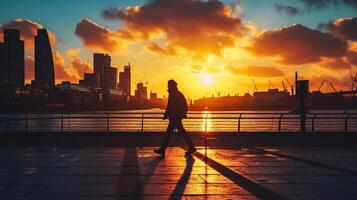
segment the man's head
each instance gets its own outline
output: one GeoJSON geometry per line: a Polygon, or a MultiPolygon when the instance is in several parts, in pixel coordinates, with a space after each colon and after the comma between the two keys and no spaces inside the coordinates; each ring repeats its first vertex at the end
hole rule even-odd
{"type": "Polygon", "coordinates": [[[177,85],[177,83],[173,80],[172,79],[168,81],[168,92],[175,91],[177,91],[178,90],[177,85]]]}

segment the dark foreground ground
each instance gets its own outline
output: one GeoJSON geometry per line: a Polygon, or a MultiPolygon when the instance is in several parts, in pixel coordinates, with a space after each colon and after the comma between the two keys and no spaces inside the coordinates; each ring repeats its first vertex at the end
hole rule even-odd
{"type": "Polygon", "coordinates": [[[133,147],[55,147],[19,147],[0,147],[0,199],[22,200],[31,199],[47,200],[56,199],[70,200],[75,199],[101,199],[105,200],[120,199],[183,199],[187,200],[206,199],[357,199],[357,150],[341,147],[284,147],[270,148],[266,147],[226,148],[208,148],[206,160],[204,148],[200,148],[192,157],[184,157],[184,149],[177,147],[169,147],[165,158],[160,158],[152,152],[152,147],[137,148],[133,147]]]}

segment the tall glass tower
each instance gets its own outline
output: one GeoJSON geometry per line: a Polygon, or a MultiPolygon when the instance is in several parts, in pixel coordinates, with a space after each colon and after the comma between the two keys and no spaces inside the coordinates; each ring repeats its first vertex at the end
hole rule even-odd
{"type": "Polygon", "coordinates": [[[13,84],[17,86],[24,86],[24,41],[20,40],[20,31],[15,29],[4,29],[4,42],[0,44],[0,83],[6,83],[13,84]]]}
{"type": "Polygon", "coordinates": [[[52,52],[50,43],[47,30],[45,29],[38,29],[37,32],[37,36],[35,36],[35,82],[37,86],[44,87],[51,87],[55,85],[55,81],[54,66],[52,52]]]}

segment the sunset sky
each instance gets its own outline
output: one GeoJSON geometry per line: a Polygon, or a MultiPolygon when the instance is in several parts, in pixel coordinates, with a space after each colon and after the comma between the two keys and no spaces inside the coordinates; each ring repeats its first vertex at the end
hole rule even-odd
{"type": "MultiPolygon", "coordinates": [[[[26,54],[25,73],[27,82],[33,79],[34,66],[33,38],[37,28],[45,28],[49,30],[55,62],[55,74],[57,83],[66,80],[76,82],[83,77],[83,73],[92,71],[92,53],[97,52],[106,52],[112,56],[112,65],[122,71],[125,64],[130,63],[133,68],[132,80],[133,87],[138,81],[147,82],[149,90],[157,91],[159,96],[166,95],[166,83],[168,79],[175,79],[180,89],[190,98],[198,98],[214,94],[229,95],[253,93],[253,78],[259,90],[267,90],[269,80],[278,88],[282,88],[282,80],[287,85],[285,78],[293,82],[293,73],[297,70],[302,77],[310,80],[312,90],[317,89],[321,82],[326,79],[338,89],[349,89],[351,85],[351,74],[357,73],[357,0],[210,0],[206,1],[194,0],[102,0],[98,1],[90,0],[53,0],[49,1],[37,0],[0,0],[0,29],[9,28],[19,28],[25,41],[26,54]]],[[[2,41],[2,31],[0,32],[0,41],[2,41]]]]}

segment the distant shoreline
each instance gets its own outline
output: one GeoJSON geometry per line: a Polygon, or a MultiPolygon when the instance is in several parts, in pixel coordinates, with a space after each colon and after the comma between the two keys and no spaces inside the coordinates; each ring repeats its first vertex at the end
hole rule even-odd
{"type": "MultiPolygon", "coordinates": [[[[109,109],[111,108],[105,109],[4,109],[0,108],[0,113],[3,114],[27,114],[25,113],[34,114],[41,114],[62,113],[71,113],[94,112],[103,112],[107,113],[114,112],[121,112],[119,111],[127,112],[131,112],[135,111],[140,112],[156,112],[161,111],[159,112],[164,112],[164,109],[160,108],[135,107],[137,108],[131,108],[123,109],[125,108],[117,109],[109,109]]],[[[291,112],[291,110],[287,109],[246,109],[241,109],[189,109],[189,112],[202,112],[206,111],[215,112],[227,112],[231,111],[234,112],[247,111],[251,111],[260,112],[258,111],[266,112],[270,111],[275,112],[291,112]]],[[[321,109],[310,109],[313,110],[334,111],[338,111],[342,112],[345,111],[356,111],[357,113],[357,109],[353,109],[331,108],[329,109],[323,108],[321,109]]]]}

